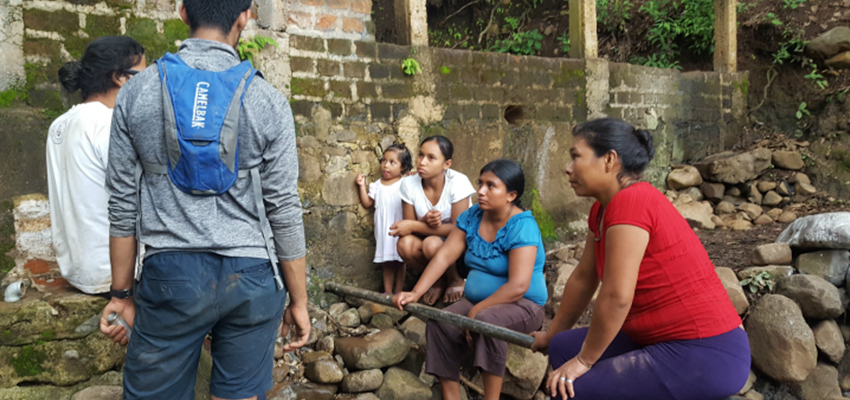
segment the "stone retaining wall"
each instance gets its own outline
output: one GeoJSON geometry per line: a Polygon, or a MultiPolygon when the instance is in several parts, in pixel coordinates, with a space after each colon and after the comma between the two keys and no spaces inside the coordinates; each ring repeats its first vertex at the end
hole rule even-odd
{"type": "MultiPolygon", "coordinates": [[[[552,237],[582,231],[589,203],[574,196],[563,173],[572,141],[570,131],[575,124],[601,116],[617,116],[654,133],[657,155],[646,178],[662,189],[671,162],[690,161],[727,148],[737,140],[736,129],[745,109],[746,73],[681,72],[613,63],[601,59],[580,60],[531,57],[374,43],[369,0],[264,0],[256,2],[256,16],[242,37],[260,34],[274,38],[280,46],[266,48],[255,61],[267,79],[289,97],[297,125],[301,181],[299,190],[305,211],[310,261],[321,279],[336,277],[369,287],[378,287],[378,275],[371,263],[371,213],[359,206],[353,179],[360,172],[375,180],[381,150],[398,140],[415,152],[422,137],[439,134],[451,138],[456,148],[453,167],[474,179],[485,162],[501,157],[513,158],[525,168],[528,185],[523,199],[541,221],[551,216],[552,223],[543,225],[544,235],[552,237]],[[410,77],[400,68],[405,58],[415,59],[421,70],[410,77]]],[[[148,50],[149,61],[175,48],[189,33],[178,17],[174,1],[113,0],[102,2],[83,0],[42,1],[26,0],[0,8],[3,33],[10,38],[20,33],[24,65],[6,57],[3,68],[26,69],[26,80],[17,87],[29,95],[28,105],[55,110],[47,114],[56,115],[75,100],[59,93],[56,72],[61,64],[79,55],[92,38],[106,34],[126,34],[137,38],[148,50]]],[[[46,192],[42,154],[32,157],[0,159],[0,200],[27,193],[46,192]],[[33,179],[16,179],[6,171],[28,170],[33,179]]],[[[28,143],[45,136],[43,120],[31,129],[0,126],[0,143],[28,143]]]]}

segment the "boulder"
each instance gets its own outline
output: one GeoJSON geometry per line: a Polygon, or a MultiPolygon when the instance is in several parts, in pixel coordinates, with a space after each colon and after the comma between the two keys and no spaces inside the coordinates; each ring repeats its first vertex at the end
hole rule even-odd
{"type": "Polygon", "coordinates": [[[761,205],[762,203],[763,197],[762,193],[758,190],[757,185],[754,181],[747,186],[747,201],[756,205],[761,205]]]}
{"type": "Polygon", "coordinates": [[[795,221],[797,218],[797,214],[791,211],[783,211],[777,219],[778,222],[783,223],[789,223],[795,221]]]}
{"type": "Polygon", "coordinates": [[[528,400],[532,399],[540,386],[546,373],[548,366],[548,358],[544,355],[509,343],[506,364],[506,371],[502,389],[502,393],[507,394],[519,400],[528,400]]]}
{"type": "Polygon", "coordinates": [[[688,196],[681,196],[673,204],[683,217],[687,220],[691,227],[706,229],[715,229],[715,224],[711,221],[712,207],[710,203],[706,201],[702,202],[691,201],[689,202],[680,202],[679,199],[686,198],[691,198],[688,196]]]}
{"type": "Polygon", "coordinates": [[[804,381],[792,384],[792,390],[798,394],[803,399],[810,399],[814,400],[818,399],[829,400],[835,397],[842,398],[841,390],[838,384],[838,372],[836,368],[830,365],[823,363],[818,363],[816,367],[804,381]]]}
{"type": "Polygon", "coordinates": [[[801,182],[810,184],[811,183],[810,179],[806,174],[799,172],[797,172],[788,179],[788,183],[795,184],[801,182]]]}
{"type": "Polygon", "coordinates": [[[394,327],[394,324],[391,317],[386,314],[375,314],[371,319],[369,325],[374,328],[382,330],[386,329],[390,329],[394,327]]]}
{"type": "Polygon", "coordinates": [[[363,337],[336,338],[335,347],[337,354],[341,355],[347,368],[360,370],[367,369],[382,368],[396,364],[404,359],[410,349],[410,342],[398,331],[394,329],[388,329],[363,337]]]}
{"type": "Polygon", "coordinates": [[[391,367],[384,376],[382,384],[376,393],[377,397],[383,400],[431,400],[431,389],[412,373],[396,367],[391,367]]]}
{"type": "Polygon", "coordinates": [[[548,316],[553,317],[560,305],[560,301],[567,281],[577,266],[577,262],[568,262],[556,263],[547,273],[547,277],[548,300],[545,307],[546,312],[548,316]]]}
{"type": "Polygon", "coordinates": [[[816,192],[816,188],[810,184],[800,182],[795,185],[795,194],[793,197],[793,202],[797,202],[799,203],[808,201],[816,192]]]}
{"type": "Polygon", "coordinates": [[[702,201],[705,197],[698,187],[688,187],[690,188],[683,189],[677,192],[677,197],[684,195],[690,196],[693,200],[698,201],[702,201]]]}
{"type": "Polygon", "coordinates": [[[723,200],[715,208],[715,213],[718,215],[734,214],[737,211],[735,205],[731,202],[723,200]]]}
{"type": "Polygon", "coordinates": [[[737,207],[738,206],[747,202],[747,200],[741,197],[737,196],[726,195],[725,197],[724,195],[723,201],[726,201],[731,203],[737,207]]]}
{"type": "Polygon", "coordinates": [[[323,384],[329,384],[338,383],[342,381],[344,375],[342,369],[336,361],[328,360],[321,360],[305,365],[305,376],[312,382],[323,384]]]}
{"type": "Polygon", "coordinates": [[[758,148],[744,153],[736,154],[732,152],[725,152],[710,156],[694,166],[700,171],[703,178],[713,181],[731,184],[737,184],[756,179],[762,171],[766,170],[770,165],[772,157],[771,150],[764,148],[758,148]]]}
{"type": "Polygon", "coordinates": [[[393,323],[397,323],[406,316],[409,314],[405,311],[399,310],[397,308],[375,303],[367,303],[372,309],[373,315],[381,314],[385,314],[390,317],[393,323]]]}
{"type": "Polygon", "coordinates": [[[684,167],[671,171],[667,178],[667,187],[674,190],[679,190],[700,185],[703,183],[702,177],[699,171],[694,167],[686,164],[684,167]]]}
{"type": "Polygon", "coordinates": [[[121,400],[123,396],[123,386],[92,386],[75,393],[71,400],[121,400]]]}
{"type": "Polygon", "coordinates": [[[846,348],[841,330],[835,320],[828,319],[820,322],[813,326],[812,330],[814,335],[817,348],[830,359],[833,363],[838,364],[841,360],[845,352],[846,348]]]}
{"type": "MultiPolygon", "coordinates": [[[[764,396],[759,392],[755,390],[750,390],[744,395],[744,399],[747,400],[763,400],[764,396]]],[[[735,399],[733,398],[735,397],[731,398],[729,399],[735,399]]]]}
{"type": "Polygon", "coordinates": [[[301,355],[301,363],[308,364],[323,360],[333,360],[333,356],[329,353],[324,351],[314,351],[310,352],[306,352],[301,355]]]}
{"type": "Polygon", "coordinates": [[[749,374],[748,378],[744,386],[738,393],[738,395],[743,395],[752,389],[752,388],[754,384],[757,379],[757,377],[753,371],[751,370],[749,374]]]}
{"type": "Polygon", "coordinates": [[[332,400],[337,391],[337,385],[325,385],[309,382],[299,383],[284,382],[276,384],[270,391],[266,393],[267,400],[332,400]]]}
{"type": "Polygon", "coordinates": [[[783,213],[783,210],[778,208],[773,208],[766,212],[765,214],[769,216],[775,220],[783,213]]]}
{"type": "Polygon", "coordinates": [[[840,388],[845,391],[850,391],[850,352],[845,352],[838,366],[838,370],[839,376],[838,380],[840,388]]]}
{"type": "Polygon", "coordinates": [[[724,197],[728,196],[733,197],[741,197],[742,193],[741,189],[736,186],[731,186],[726,189],[725,195],[724,197]]]}
{"type": "Polygon", "coordinates": [[[824,60],[829,59],[845,51],[850,51],[850,28],[842,26],[838,26],[822,34],[808,43],[805,50],[805,54],[818,60],[824,60]]]}
{"type": "Polygon", "coordinates": [[[772,161],[775,167],[784,169],[793,170],[797,170],[801,169],[804,165],[801,155],[797,152],[791,151],[787,151],[777,150],[772,152],[772,161]]]}
{"type": "Polygon", "coordinates": [[[365,305],[361,305],[358,309],[358,313],[361,321],[361,323],[365,323],[368,324],[374,314],[372,310],[372,308],[370,304],[363,304],[365,305]]]}
{"type": "Polygon", "coordinates": [[[361,324],[358,309],[350,308],[339,314],[339,315],[336,319],[339,324],[346,327],[356,327],[361,324]]]}
{"type": "Polygon", "coordinates": [[[750,221],[742,220],[734,220],[732,221],[727,223],[727,227],[730,229],[737,231],[742,231],[751,229],[753,226],[751,222],[750,221]]]}
{"type": "Polygon", "coordinates": [[[848,268],[850,266],[850,251],[846,250],[823,250],[801,254],[797,257],[797,268],[800,272],[817,276],[823,278],[834,285],[839,287],[844,286],[848,268]]]}
{"type": "Polygon", "coordinates": [[[777,192],[773,190],[769,190],[764,194],[761,204],[765,206],[775,206],[782,202],[782,196],[777,193],[777,192]]]}
{"type": "Polygon", "coordinates": [[[775,182],[769,181],[761,181],[757,183],[757,187],[760,192],[765,193],[766,193],[776,188],[777,184],[775,182]]]}
{"type": "Polygon", "coordinates": [[[724,222],[722,218],[716,215],[712,215],[711,218],[712,222],[715,224],[715,228],[724,228],[726,227],[726,223],[724,222]]]}
{"type": "Polygon", "coordinates": [[[792,248],[803,249],[841,249],[850,250],[850,212],[835,212],[807,216],[796,220],[787,227],[779,236],[776,241],[788,243],[792,248]]]}
{"type": "Polygon", "coordinates": [[[356,393],[369,392],[379,389],[383,381],[384,376],[380,369],[371,369],[367,370],[354,372],[347,375],[343,378],[340,388],[343,392],[350,393],[356,393]]]}
{"type": "Polygon", "coordinates": [[[739,282],[735,273],[731,268],[723,267],[717,267],[715,270],[729,297],[738,314],[741,315],[745,313],[749,306],[749,303],[741,285],[739,282]]]}
{"type": "Polygon", "coordinates": [[[337,318],[344,312],[350,308],[348,304],[344,302],[339,302],[341,303],[336,303],[331,305],[328,310],[328,314],[333,318],[337,318]]]}
{"type": "Polygon", "coordinates": [[[753,223],[756,225],[764,225],[769,224],[775,222],[772,218],[765,214],[763,214],[754,219],[753,223]]]}
{"type": "Polygon", "coordinates": [[[777,281],[782,278],[790,276],[794,273],[794,269],[790,266],[772,265],[765,266],[758,266],[745,268],[737,272],[737,275],[740,280],[750,278],[757,275],[762,272],[767,272],[774,281],[777,281]]]}
{"type": "Polygon", "coordinates": [[[799,274],[780,279],[777,283],[775,293],[781,295],[788,297],[798,303],[803,315],[807,318],[818,319],[836,318],[841,315],[844,311],[841,295],[838,288],[834,286],[822,278],[816,276],[799,274]]]}
{"type": "Polygon", "coordinates": [[[755,204],[749,203],[745,203],[738,206],[738,210],[745,212],[749,216],[750,220],[754,220],[763,213],[763,208],[755,204]]]}
{"type": "Polygon", "coordinates": [[[786,182],[781,182],[777,187],[776,189],[777,193],[781,195],[782,196],[789,196],[792,191],[791,186],[786,182]]]}
{"type": "Polygon", "coordinates": [[[796,382],[803,381],[815,367],[817,362],[817,350],[813,333],[807,324],[799,307],[795,302],[784,296],[773,294],[766,294],[751,309],[745,324],[749,339],[754,366],[772,378],[781,382],[796,382]]]}
{"type": "Polygon", "coordinates": [[[705,199],[715,202],[718,202],[722,200],[725,193],[725,185],[721,183],[704,182],[701,186],[701,190],[703,194],[705,199]]]}
{"type": "Polygon", "coordinates": [[[777,265],[789,265],[792,261],[792,252],[790,247],[785,243],[771,243],[757,246],[752,252],[750,257],[750,261],[754,266],[777,265]]]}
{"type": "Polygon", "coordinates": [[[316,346],[316,350],[326,352],[330,354],[334,353],[334,338],[330,336],[326,336],[317,342],[316,346]]]}
{"type": "Polygon", "coordinates": [[[416,344],[421,348],[425,348],[426,344],[426,323],[416,317],[409,317],[400,327],[401,331],[407,339],[416,344]]]}

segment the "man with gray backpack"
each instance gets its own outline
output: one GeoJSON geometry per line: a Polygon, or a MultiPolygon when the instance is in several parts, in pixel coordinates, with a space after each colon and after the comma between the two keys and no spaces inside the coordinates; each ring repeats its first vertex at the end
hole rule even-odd
{"type": "Polygon", "coordinates": [[[112,272],[111,299],[102,314],[100,329],[117,343],[129,344],[124,371],[124,399],[192,399],[201,348],[207,333],[211,332],[213,365],[210,392],[213,399],[254,399],[271,389],[275,342],[281,322],[283,336],[294,326],[287,352],[307,343],[311,327],[307,310],[305,247],[301,206],[297,191],[298,169],[293,118],[286,98],[268,83],[248,62],[241,63],[234,48],[250,17],[251,0],[183,0],[179,13],[192,32],[176,54],[169,54],[135,76],[118,94],[111,128],[107,182],[109,195],[110,249],[112,272]],[[135,261],[143,242],[146,250],[143,266],[135,261]],[[284,307],[288,291],[289,305],[284,307]]]}

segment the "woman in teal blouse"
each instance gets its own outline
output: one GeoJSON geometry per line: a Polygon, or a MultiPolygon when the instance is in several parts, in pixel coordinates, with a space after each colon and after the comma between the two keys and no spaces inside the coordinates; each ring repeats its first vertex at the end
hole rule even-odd
{"type": "MultiPolygon", "coordinates": [[[[445,310],[529,334],[542,326],[544,315],[543,306],[548,298],[543,271],[545,255],[540,231],[530,211],[522,211],[520,200],[525,184],[524,175],[519,165],[509,160],[497,160],[489,163],[481,170],[478,182],[478,204],[461,214],[455,227],[439,251],[427,266],[412,292],[401,292],[393,298],[398,307],[418,300],[461,255],[470,270],[462,300],[449,306],[445,310]]],[[[507,343],[484,336],[474,335],[449,325],[428,321],[427,328],[426,372],[439,377],[444,400],[460,400],[459,376],[462,358],[457,356],[474,348],[474,365],[482,371],[485,399],[499,399],[507,354],[507,343]]]]}

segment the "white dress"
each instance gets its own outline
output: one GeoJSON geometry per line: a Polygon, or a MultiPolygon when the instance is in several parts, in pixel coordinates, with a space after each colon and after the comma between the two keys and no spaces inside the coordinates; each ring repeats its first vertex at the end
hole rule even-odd
{"type": "Polygon", "coordinates": [[[437,204],[432,204],[425,194],[422,185],[422,180],[420,176],[416,175],[405,178],[400,191],[402,201],[407,203],[413,205],[416,218],[420,218],[433,209],[439,210],[442,215],[443,224],[451,222],[452,208],[453,204],[457,203],[465,198],[469,198],[469,205],[471,206],[471,196],[476,192],[474,188],[466,175],[462,173],[448,168],[445,172],[445,183],[440,197],[437,204]]]}
{"type": "Polygon", "coordinates": [[[398,255],[397,248],[398,237],[389,236],[390,226],[403,219],[402,207],[402,203],[400,195],[400,187],[405,178],[403,178],[390,185],[383,185],[380,180],[374,182],[369,185],[368,196],[374,200],[375,211],[374,216],[376,247],[374,263],[381,263],[393,261],[402,261],[401,257],[398,255]]]}
{"type": "Polygon", "coordinates": [[[78,104],[54,121],[51,125],[46,143],[46,154],[52,238],[61,275],[75,287],[86,293],[108,293],[111,283],[111,267],[109,253],[109,222],[107,212],[108,194],[105,187],[110,131],[113,110],[98,102],[78,104]]]}

